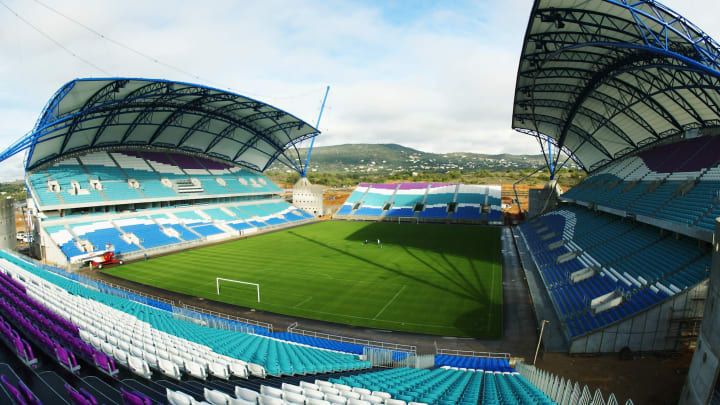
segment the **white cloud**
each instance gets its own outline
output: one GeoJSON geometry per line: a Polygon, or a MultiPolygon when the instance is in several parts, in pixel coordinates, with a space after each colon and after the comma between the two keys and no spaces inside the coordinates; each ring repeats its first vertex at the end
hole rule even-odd
{"type": "MultiPolygon", "coordinates": [[[[187,2],[131,0],[127,1],[43,0],[58,10],[116,40],[199,77],[192,77],[141,57],[96,36],[33,2],[10,2],[11,7],[69,49],[114,75],[159,78],[197,82],[225,88],[271,103],[314,124],[326,84],[332,86],[318,141],[320,145],[360,142],[397,143],[433,152],[469,151],[495,153],[539,153],[535,140],[510,131],[512,104],[518,59],[532,2],[528,0],[493,2],[485,0],[445,3],[432,9],[429,3],[378,2],[250,1],[187,2]],[[402,12],[412,6],[410,17],[402,12]]],[[[31,129],[44,104],[63,83],[78,77],[106,75],[67,54],[0,6],[0,49],[3,59],[0,70],[0,148],[8,145],[31,129]]],[[[720,4],[707,0],[692,2],[673,0],[666,3],[698,24],[712,36],[720,37],[715,19],[720,12],[720,4]]]]}

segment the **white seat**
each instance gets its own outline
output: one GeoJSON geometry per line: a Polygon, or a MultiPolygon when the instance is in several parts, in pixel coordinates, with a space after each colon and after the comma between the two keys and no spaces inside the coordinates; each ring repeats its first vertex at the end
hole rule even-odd
{"type": "Polygon", "coordinates": [[[285,405],[284,401],[282,399],[270,396],[264,395],[261,394],[258,398],[258,404],[261,405],[285,405]]]}
{"type": "Polygon", "coordinates": [[[364,388],[357,387],[353,387],[352,390],[354,392],[361,394],[365,394],[369,395],[373,392],[369,390],[364,388]]]}
{"type": "Polygon", "coordinates": [[[320,399],[312,398],[308,398],[306,405],[330,405],[332,404],[328,401],[320,399]]]}
{"type": "Polygon", "coordinates": [[[311,383],[304,381],[300,381],[299,386],[305,389],[308,389],[319,390],[319,386],[316,384],[311,383]]]}
{"type": "Polygon", "coordinates": [[[257,400],[260,394],[256,391],[241,387],[237,386],[235,388],[235,394],[236,398],[244,400],[248,402],[257,403],[257,400]]]}
{"type": "Polygon", "coordinates": [[[305,388],[304,390],[303,388],[303,395],[304,395],[308,398],[323,400],[325,399],[325,395],[323,392],[309,388],[305,388]]]}
{"type": "Polygon", "coordinates": [[[133,356],[128,356],[127,359],[129,369],[135,374],[144,378],[149,379],[153,375],[146,361],[140,358],[133,356]]]}
{"type": "Polygon", "coordinates": [[[222,392],[215,390],[211,390],[207,388],[204,388],[204,396],[205,400],[213,405],[228,405],[229,401],[232,397],[222,392]]]}
{"type": "Polygon", "coordinates": [[[320,390],[323,392],[327,394],[339,395],[340,391],[337,389],[332,387],[322,386],[321,385],[320,390]]]}
{"type": "Polygon", "coordinates": [[[291,392],[299,394],[302,394],[303,392],[302,388],[298,386],[290,384],[284,383],[283,382],[281,387],[282,391],[291,392]]]}
{"type": "Polygon", "coordinates": [[[259,377],[262,378],[266,378],[267,374],[265,369],[261,366],[253,363],[248,363],[247,366],[249,373],[253,376],[259,377]]]}
{"type": "Polygon", "coordinates": [[[84,341],[88,342],[91,338],[92,335],[88,332],[85,330],[80,329],[79,332],[79,337],[84,341]]]}
{"type": "Polygon", "coordinates": [[[373,396],[374,395],[362,394],[361,399],[369,402],[376,405],[381,404],[384,402],[384,398],[373,396]]]}
{"type": "Polygon", "coordinates": [[[208,364],[209,373],[213,376],[221,379],[228,380],[230,376],[230,372],[229,372],[227,364],[223,364],[213,362],[208,364]]]}
{"type": "Polygon", "coordinates": [[[139,348],[136,346],[131,346],[129,352],[132,355],[136,357],[142,358],[143,356],[143,351],[139,348]]]}
{"type": "Polygon", "coordinates": [[[205,380],[207,377],[206,369],[201,365],[195,362],[186,360],[184,364],[187,374],[200,379],[205,380]]]}
{"type": "Polygon", "coordinates": [[[114,346],[117,346],[118,341],[116,337],[112,335],[108,334],[107,333],[106,339],[108,343],[114,346]]]}
{"type": "Polygon", "coordinates": [[[102,342],[101,347],[101,351],[108,356],[112,356],[113,354],[113,345],[110,344],[106,342],[102,342]]]}
{"type": "Polygon", "coordinates": [[[315,384],[320,387],[333,387],[333,383],[327,382],[329,381],[315,379],[315,384]]]}
{"type": "Polygon", "coordinates": [[[409,402],[408,405],[428,405],[427,403],[417,402],[409,402]]]}
{"type": "Polygon", "coordinates": [[[153,368],[157,369],[158,367],[158,359],[155,355],[148,352],[142,352],[142,357],[148,364],[151,368],[153,368]]]}
{"type": "Polygon", "coordinates": [[[158,359],[158,367],[161,373],[167,376],[177,380],[181,380],[181,374],[179,369],[176,364],[168,360],[164,359],[158,359]]]}
{"type": "Polygon", "coordinates": [[[96,348],[97,350],[101,350],[103,341],[98,337],[94,336],[91,337],[91,342],[92,346],[96,348]]]}
{"type": "Polygon", "coordinates": [[[386,392],[377,391],[373,391],[372,394],[374,396],[379,397],[385,399],[390,399],[392,395],[386,392]]]}
{"type": "Polygon", "coordinates": [[[247,379],[248,377],[248,369],[246,365],[242,363],[236,362],[230,362],[229,365],[230,373],[234,376],[243,378],[247,379]]]}
{"type": "Polygon", "coordinates": [[[371,405],[371,403],[367,401],[365,401],[358,399],[349,399],[347,404],[350,405],[371,405]]]}
{"type": "Polygon", "coordinates": [[[361,394],[356,392],[350,391],[340,391],[339,395],[343,396],[349,399],[353,399],[358,400],[361,398],[361,394]]]}
{"type": "Polygon", "coordinates": [[[255,401],[247,401],[243,399],[241,399],[231,398],[228,403],[228,405],[257,405],[257,402],[255,401]]]}
{"type": "Polygon", "coordinates": [[[124,366],[128,366],[128,357],[127,352],[117,347],[113,347],[113,356],[117,362],[124,366]]]}
{"type": "Polygon", "coordinates": [[[334,404],[341,405],[345,405],[347,401],[347,398],[334,394],[327,394],[324,399],[334,404]]]}
{"type": "Polygon", "coordinates": [[[304,395],[293,392],[285,391],[283,391],[282,397],[285,402],[289,404],[296,405],[305,405],[306,398],[304,395]]]}
{"type": "Polygon", "coordinates": [[[182,371],[185,367],[186,359],[183,358],[183,357],[171,354],[170,353],[169,360],[171,361],[178,365],[178,366],[182,371]]]}
{"type": "Polygon", "coordinates": [[[191,405],[193,398],[190,396],[182,392],[170,390],[171,389],[166,388],[166,395],[168,402],[172,405],[191,405]]]}
{"type": "Polygon", "coordinates": [[[352,387],[344,384],[336,383],[332,385],[334,386],[333,387],[341,391],[352,391],[352,387]]]}
{"type": "Polygon", "coordinates": [[[261,389],[260,392],[262,395],[271,396],[280,399],[282,398],[282,390],[268,386],[264,385],[261,385],[261,389]]]}
{"type": "Polygon", "coordinates": [[[385,404],[388,405],[406,405],[405,401],[401,400],[388,398],[388,399],[385,400],[385,404]]]}
{"type": "Polygon", "coordinates": [[[127,343],[123,341],[119,341],[118,343],[118,347],[126,352],[130,352],[130,345],[127,343]]]}

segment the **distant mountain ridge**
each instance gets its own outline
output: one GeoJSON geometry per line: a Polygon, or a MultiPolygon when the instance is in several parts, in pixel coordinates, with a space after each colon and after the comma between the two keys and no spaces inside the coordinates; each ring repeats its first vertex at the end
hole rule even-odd
{"type": "MultiPolygon", "coordinates": [[[[310,171],[325,172],[359,171],[374,172],[441,170],[454,170],[465,171],[484,170],[523,169],[534,168],[545,164],[543,155],[484,154],[465,152],[458,152],[441,154],[422,151],[396,144],[344,144],[340,145],[314,147],[310,162],[310,171]]],[[[285,171],[287,167],[276,162],[269,170],[274,171],[285,171]]],[[[307,154],[307,149],[300,150],[303,160],[307,154]]]]}

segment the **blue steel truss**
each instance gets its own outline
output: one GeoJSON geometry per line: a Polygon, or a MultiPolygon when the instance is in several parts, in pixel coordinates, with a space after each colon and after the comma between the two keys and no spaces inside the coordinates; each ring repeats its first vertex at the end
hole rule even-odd
{"type": "Polygon", "coordinates": [[[194,84],[164,80],[121,78],[103,78],[99,79],[76,79],[62,86],[46,104],[32,131],[15,142],[0,154],[0,162],[26,150],[25,165],[27,171],[70,154],[107,148],[142,147],[180,150],[209,156],[233,164],[264,172],[275,160],[298,172],[302,173],[302,161],[297,145],[318,135],[319,131],[303,121],[282,110],[256,100],[226,91],[194,84]],[[176,143],[169,143],[160,138],[169,131],[181,133],[176,143]],[[72,101],[66,98],[81,85],[90,86],[93,91],[74,95],[72,101]],[[201,149],[187,142],[194,137],[202,137],[208,145],[201,149]],[[214,150],[221,141],[232,149],[221,154],[214,150]],[[37,156],[37,146],[45,143],[54,147],[37,156]],[[142,127],[149,134],[137,137],[136,130],[142,127]],[[249,160],[242,158],[249,152],[254,159],[249,160]],[[82,138],[72,138],[78,132],[84,133],[82,138]],[[115,130],[112,139],[105,136],[115,130]],[[82,103],[75,106],[79,97],[82,103]]]}
{"type": "Polygon", "coordinates": [[[542,144],[547,140],[558,149],[555,155],[546,156],[549,169],[556,170],[561,151],[572,154],[573,160],[586,170],[594,170],[612,161],[663,139],[680,136],[689,129],[717,126],[720,119],[720,45],[690,21],[656,1],[596,0],[592,1],[536,0],[533,6],[524,42],[517,79],[512,126],[521,133],[536,137],[542,144]],[[627,125],[628,118],[634,125],[627,125]]]}

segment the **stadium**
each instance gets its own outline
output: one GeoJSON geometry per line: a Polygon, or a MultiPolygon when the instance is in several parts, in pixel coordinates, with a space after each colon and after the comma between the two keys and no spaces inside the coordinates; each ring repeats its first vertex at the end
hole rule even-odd
{"type": "Polygon", "coordinates": [[[511,126],[520,136],[537,138],[551,179],[544,188],[530,192],[529,207],[519,219],[503,213],[503,185],[423,182],[359,183],[331,216],[311,207],[323,198],[304,176],[308,160],[299,145],[321,135],[318,127],[270,104],[226,90],[174,80],[122,77],[72,79],[52,94],[32,129],[0,154],[0,162],[23,155],[28,204],[22,217],[31,236],[27,251],[17,250],[15,205],[11,199],[0,205],[0,341],[0,402],[11,404],[95,404],[332,405],[632,404],[634,400],[598,388],[583,377],[590,370],[571,366],[572,378],[543,369],[542,354],[555,352],[580,365],[584,358],[623,359],[618,372],[600,371],[618,380],[635,381],[640,356],[691,355],[681,395],[666,403],[697,404],[720,403],[718,315],[720,185],[720,45],[691,22],[658,2],[535,0],[520,52],[511,126]],[[264,173],[273,163],[303,175],[290,196],[264,173]],[[554,177],[570,161],[588,173],[580,184],[563,192],[554,177]]]}

